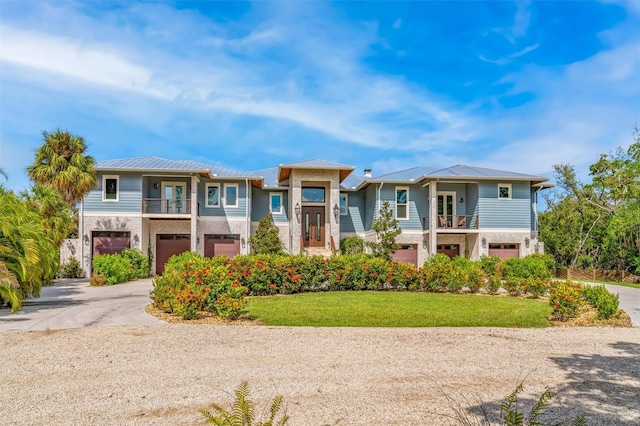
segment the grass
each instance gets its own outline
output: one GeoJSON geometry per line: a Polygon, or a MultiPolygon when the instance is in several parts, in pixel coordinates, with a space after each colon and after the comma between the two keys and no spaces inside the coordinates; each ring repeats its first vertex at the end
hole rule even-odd
{"type": "Polygon", "coordinates": [[[603,284],[612,285],[622,286],[636,288],[640,289],[640,283],[636,283],[618,282],[598,281],[588,281],[586,282],[591,282],[599,284],[603,284]]]}
{"type": "Polygon", "coordinates": [[[247,312],[250,317],[258,319],[267,325],[290,326],[359,327],[516,327],[520,328],[547,327],[551,308],[546,302],[508,297],[412,292],[385,292],[364,291],[360,292],[330,292],[310,293],[282,296],[256,297],[249,298],[247,312]]]}

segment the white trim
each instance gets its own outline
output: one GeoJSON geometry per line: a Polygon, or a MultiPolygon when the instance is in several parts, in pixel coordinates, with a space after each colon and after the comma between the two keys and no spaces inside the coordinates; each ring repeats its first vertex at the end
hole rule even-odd
{"type": "Polygon", "coordinates": [[[220,183],[206,183],[205,186],[205,191],[204,195],[205,201],[205,207],[208,208],[220,208],[221,204],[220,183]],[[210,187],[217,187],[217,205],[213,205],[209,204],[209,200],[208,193],[210,187]]]}
{"type": "Polygon", "coordinates": [[[144,215],[140,212],[130,213],[132,212],[93,212],[91,211],[87,212],[85,208],[84,218],[99,217],[110,217],[114,218],[123,217],[135,217],[140,218],[144,215]]]}
{"type": "MultiPolygon", "coordinates": [[[[224,216],[201,216],[197,218],[199,222],[213,222],[238,223],[242,223],[246,222],[246,218],[244,217],[234,217],[232,218],[224,216]]],[[[256,224],[259,222],[255,222],[256,224]]]]}
{"type": "Polygon", "coordinates": [[[513,195],[512,194],[512,184],[508,183],[498,183],[498,199],[501,200],[511,200],[513,195]],[[508,192],[509,196],[507,197],[501,197],[500,194],[500,189],[503,187],[508,188],[508,192]]]}
{"type": "Polygon", "coordinates": [[[282,214],[284,213],[283,204],[283,196],[282,192],[269,192],[269,209],[270,213],[275,214],[282,214]],[[273,205],[272,199],[275,195],[276,196],[280,197],[280,205],[278,210],[274,210],[272,209],[273,205]]]}
{"type": "Polygon", "coordinates": [[[224,207],[236,208],[238,207],[239,197],[240,197],[239,190],[239,186],[237,183],[233,183],[229,184],[225,183],[224,186],[224,198],[223,196],[224,203],[224,207]],[[235,187],[236,191],[235,204],[227,204],[227,189],[232,187],[235,187]]]}
{"type": "MultiPolygon", "coordinates": [[[[175,213],[174,210],[180,209],[181,211],[191,207],[187,205],[187,200],[189,195],[187,192],[188,184],[184,181],[161,181],[161,200],[169,200],[165,197],[166,195],[166,188],[171,186],[172,190],[172,194],[171,203],[167,203],[171,209],[171,213],[167,212],[158,214],[162,215],[170,214],[175,215],[180,215],[180,213],[175,213]],[[182,190],[182,198],[176,198],[176,188],[181,186],[182,190]]],[[[190,213],[187,215],[190,217],[190,213]]]]}
{"type": "MultiPolygon", "coordinates": [[[[439,213],[437,214],[448,215],[455,215],[457,214],[456,210],[457,210],[456,206],[457,204],[456,199],[457,195],[455,191],[437,191],[436,196],[436,203],[437,201],[437,197],[441,196],[445,197],[447,196],[451,196],[452,198],[452,205],[453,211],[451,212],[447,212],[443,211],[443,213],[439,213]]],[[[443,198],[443,210],[446,210],[446,198],[443,198]]]]}
{"type": "Polygon", "coordinates": [[[105,202],[118,202],[119,200],[119,195],[120,191],[119,186],[119,176],[117,175],[103,175],[102,178],[102,201],[105,202]],[[106,180],[108,179],[115,179],[116,181],[116,198],[114,199],[107,199],[106,196],[106,180]]]}
{"type": "Polygon", "coordinates": [[[409,206],[410,196],[409,187],[407,186],[396,186],[395,188],[394,195],[395,215],[397,220],[409,220],[410,218],[409,206]],[[398,204],[397,200],[398,196],[398,191],[400,190],[406,190],[406,203],[400,204],[406,206],[406,216],[404,217],[398,217],[398,204]]]}
{"type": "Polygon", "coordinates": [[[344,196],[345,200],[345,209],[344,214],[341,210],[339,214],[341,216],[348,216],[349,214],[348,201],[348,197],[349,199],[348,193],[339,193],[339,207],[341,207],[340,205],[340,201],[343,196],[344,196]]]}

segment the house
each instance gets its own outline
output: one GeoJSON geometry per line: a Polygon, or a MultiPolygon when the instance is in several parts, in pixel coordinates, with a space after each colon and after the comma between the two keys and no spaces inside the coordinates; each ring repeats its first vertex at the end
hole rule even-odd
{"type": "Polygon", "coordinates": [[[97,162],[98,185],[80,203],[79,240],[68,240],[61,250],[62,262],[72,256],[80,258],[83,270],[89,273],[92,257],[99,254],[119,252],[126,247],[138,248],[153,257],[152,271],[161,275],[166,261],[171,255],[190,250],[208,256],[250,253],[249,238],[254,232],[260,219],[271,213],[286,251],[290,253],[326,254],[335,251],[341,238],[356,235],[367,241],[376,241],[373,223],[383,203],[389,201],[402,232],[396,241],[402,246],[394,255],[394,259],[420,265],[433,254],[461,255],[475,260],[484,255],[521,257],[544,249],[537,237],[537,199],[539,191],[550,186],[545,177],[460,165],[441,169],[418,167],[373,177],[370,169],[359,175],[353,166],[322,160],[310,160],[281,164],[277,167],[250,172],[228,169],[193,161],[178,161],[153,156],[97,162]]]}

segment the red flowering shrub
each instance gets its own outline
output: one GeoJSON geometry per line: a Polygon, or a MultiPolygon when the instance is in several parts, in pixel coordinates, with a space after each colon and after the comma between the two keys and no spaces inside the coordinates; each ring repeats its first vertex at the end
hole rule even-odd
{"type": "Polygon", "coordinates": [[[549,302],[553,310],[552,315],[556,320],[564,321],[577,316],[582,303],[581,298],[582,287],[579,283],[575,283],[570,280],[565,280],[567,281],[555,283],[550,290],[549,302]]]}

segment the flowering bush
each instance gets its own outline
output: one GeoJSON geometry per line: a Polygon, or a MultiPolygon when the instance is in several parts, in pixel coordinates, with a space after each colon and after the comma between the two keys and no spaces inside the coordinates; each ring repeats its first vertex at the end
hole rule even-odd
{"type": "Polygon", "coordinates": [[[575,283],[570,280],[556,283],[552,285],[550,291],[549,302],[552,308],[552,317],[558,320],[563,321],[577,316],[582,303],[581,299],[582,287],[579,283],[575,283]]]}
{"type": "Polygon", "coordinates": [[[92,270],[93,272],[90,284],[95,286],[104,285],[112,285],[129,281],[135,277],[135,272],[130,262],[124,257],[118,254],[102,254],[94,257],[92,261],[92,270]]]}

